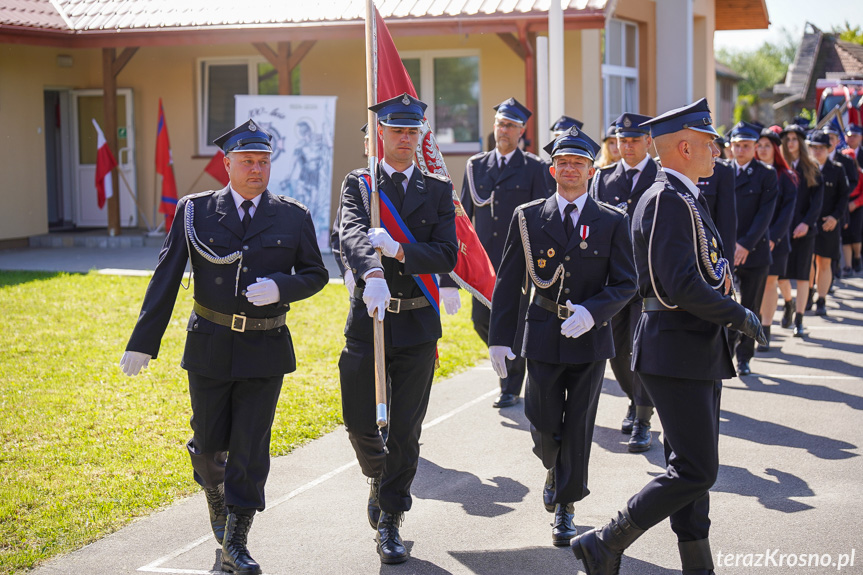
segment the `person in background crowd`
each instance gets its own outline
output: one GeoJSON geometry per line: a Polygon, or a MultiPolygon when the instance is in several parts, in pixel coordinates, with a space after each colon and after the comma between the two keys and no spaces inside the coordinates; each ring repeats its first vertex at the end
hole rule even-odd
{"type": "Polygon", "coordinates": [[[827,315],[826,304],[827,295],[833,276],[831,263],[840,257],[840,236],[839,223],[846,209],[849,195],[848,181],[842,166],[829,160],[830,138],[829,134],[823,131],[813,131],[806,137],[813,158],[820,168],[824,183],[824,197],[818,231],[815,242],[815,280],[818,298],[816,302],[815,315],[823,316],[827,315]]]}
{"type": "Polygon", "coordinates": [[[863,128],[853,124],[848,126],[846,133],[846,140],[848,147],[841,153],[855,162],[858,172],[858,181],[856,186],[851,189],[848,206],[849,216],[847,225],[842,232],[843,255],[845,267],[842,271],[844,278],[863,271],[863,262],[861,262],[861,247],[863,247],[863,209],[859,209],[863,206],[863,177],[859,177],[861,169],[861,137],[863,137],[863,128]]]}
{"type": "MultiPolygon", "coordinates": [[[[712,218],[718,230],[723,245],[729,252],[736,243],[737,237],[737,213],[735,187],[735,171],[732,167],[733,159],[725,160],[719,158],[715,161],[713,174],[706,178],[702,178],[696,183],[706,202],[712,218]]],[[[717,138],[714,142],[722,152],[723,146],[728,150],[732,149],[723,138],[717,138]]]]}
{"type": "Polygon", "coordinates": [[[821,213],[824,191],[821,173],[811,157],[805,137],[806,130],[797,124],[790,124],[781,132],[782,144],[781,151],[784,159],[798,175],[794,216],[791,225],[791,247],[785,273],[779,276],[779,288],[784,299],[784,312],[781,322],[783,328],[791,327],[793,318],[793,335],[800,338],[804,336],[803,319],[810,288],[810,278],[818,219],[821,213]],[[791,279],[796,281],[796,300],[792,298],[791,279]]]}
{"type": "Polygon", "coordinates": [[[616,132],[616,126],[613,122],[607,129],[601,145],[600,152],[594,164],[595,169],[600,169],[612,164],[620,161],[620,153],[617,145],[616,132]]]}
{"type": "Polygon", "coordinates": [[[769,351],[770,329],[777,306],[778,297],[777,290],[779,277],[785,275],[788,258],[791,249],[790,228],[795,211],[798,180],[798,174],[790,169],[780,152],[781,140],[779,135],[781,128],[774,126],[763,130],[756,144],[756,156],[760,161],[776,170],[778,181],[778,193],[772,221],[769,228],[769,242],[773,261],[769,269],[760,314],[766,338],[768,343],[757,348],[759,352],[769,351]]]}
{"type": "Polygon", "coordinates": [[[716,138],[714,142],[717,146],[719,150],[720,154],[718,159],[725,160],[729,159],[729,142],[725,138],[720,136],[716,138]]]}

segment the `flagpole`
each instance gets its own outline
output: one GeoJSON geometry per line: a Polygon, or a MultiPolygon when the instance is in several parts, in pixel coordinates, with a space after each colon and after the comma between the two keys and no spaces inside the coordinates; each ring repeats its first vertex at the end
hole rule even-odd
{"type": "MultiPolygon", "coordinates": [[[[376,421],[379,428],[385,428],[388,422],[387,409],[384,329],[383,322],[375,314],[373,320],[375,368],[375,387],[376,421]]],[[[374,106],[377,102],[377,65],[376,42],[376,13],[373,0],[366,0],[365,20],[367,99],[368,107],[374,106]]],[[[370,206],[371,227],[375,228],[380,227],[380,210],[377,183],[377,122],[376,113],[368,110],[369,152],[368,157],[371,183],[370,206]]],[[[380,259],[380,249],[377,255],[380,259]]]]}

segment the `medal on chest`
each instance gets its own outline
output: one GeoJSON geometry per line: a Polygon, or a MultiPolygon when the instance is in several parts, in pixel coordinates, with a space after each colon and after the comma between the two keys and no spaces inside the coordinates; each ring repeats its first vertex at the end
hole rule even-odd
{"type": "Polygon", "coordinates": [[[587,249],[588,245],[586,241],[589,236],[589,226],[585,225],[581,225],[579,228],[579,233],[582,241],[580,242],[579,247],[583,250],[587,249]]]}

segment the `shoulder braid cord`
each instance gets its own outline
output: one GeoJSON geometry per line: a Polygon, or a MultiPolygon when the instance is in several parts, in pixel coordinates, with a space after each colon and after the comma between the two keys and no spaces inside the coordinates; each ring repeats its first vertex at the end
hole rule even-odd
{"type": "MultiPolygon", "coordinates": [[[[449,275],[460,287],[471,294],[475,298],[488,308],[491,308],[491,303],[486,297],[473,287],[468,284],[453,271],[449,275]]],[[[369,191],[365,179],[360,176],[360,190],[361,196],[366,212],[370,214],[369,191]]],[[[347,262],[345,262],[347,268],[347,262]]]]}
{"type": "Polygon", "coordinates": [[[488,198],[484,200],[479,197],[475,189],[473,167],[473,157],[469,159],[466,171],[468,183],[468,186],[471,196],[473,202],[476,207],[483,207],[490,204],[491,217],[494,218],[494,191],[491,192],[488,198]]]}
{"type": "MultiPolygon", "coordinates": [[[[720,258],[715,265],[710,261],[708,245],[702,219],[695,205],[694,199],[688,195],[678,191],[677,193],[686,203],[689,209],[694,240],[693,247],[696,259],[701,261],[704,266],[698,266],[699,273],[704,281],[715,290],[719,290],[723,288],[728,271],[728,259],[720,258]],[[704,268],[708,271],[709,278],[704,275],[704,268]]],[[[652,288],[656,297],[663,306],[670,309],[677,309],[678,305],[672,305],[663,300],[656,286],[652,263],[652,243],[658,215],[659,204],[662,192],[657,195],[655,210],[648,245],[648,270],[652,288]]]]}
{"type": "Polygon", "coordinates": [[[213,264],[222,265],[226,265],[237,262],[237,271],[235,281],[235,297],[237,296],[239,279],[242,267],[243,253],[239,250],[226,256],[219,256],[208,247],[200,243],[193,225],[194,213],[194,204],[190,199],[186,204],[184,218],[184,228],[189,258],[189,285],[183,287],[188,290],[190,284],[192,273],[191,257],[192,247],[206,260],[213,264]]]}
{"type": "Polygon", "coordinates": [[[534,266],[531,247],[527,227],[526,220],[522,209],[517,209],[519,221],[519,229],[522,241],[527,271],[530,278],[539,289],[547,289],[553,286],[560,279],[560,284],[556,300],[558,303],[563,289],[563,280],[565,269],[562,263],[559,264],[550,280],[543,280],[537,276],[534,266]]]}

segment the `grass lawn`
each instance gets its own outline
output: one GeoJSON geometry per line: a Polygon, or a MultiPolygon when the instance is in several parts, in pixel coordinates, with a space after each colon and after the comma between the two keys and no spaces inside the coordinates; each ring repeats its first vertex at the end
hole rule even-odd
{"type": "MultiPolygon", "coordinates": [[[[182,290],[157,359],[135,379],[123,376],[118,363],[139,311],[149,278],[30,272],[0,272],[0,456],[0,574],[18,573],[48,558],[81,547],[200,488],[193,481],[184,445],[191,434],[186,374],[179,366],[185,338],[185,327],[192,304],[191,291],[182,290]]],[[[271,454],[282,455],[341,424],[337,363],[347,309],[347,294],[341,285],[328,285],[319,295],[294,305],[287,316],[298,358],[298,371],[286,377],[273,430],[271,454]]],[[[454,317],[443,315],[444,338],[440,343],[441,366],[436,375],[439,380],[471,366],[487,352],[471,327],[469,298],[464,298],[464,308],[454,317]]]]}

